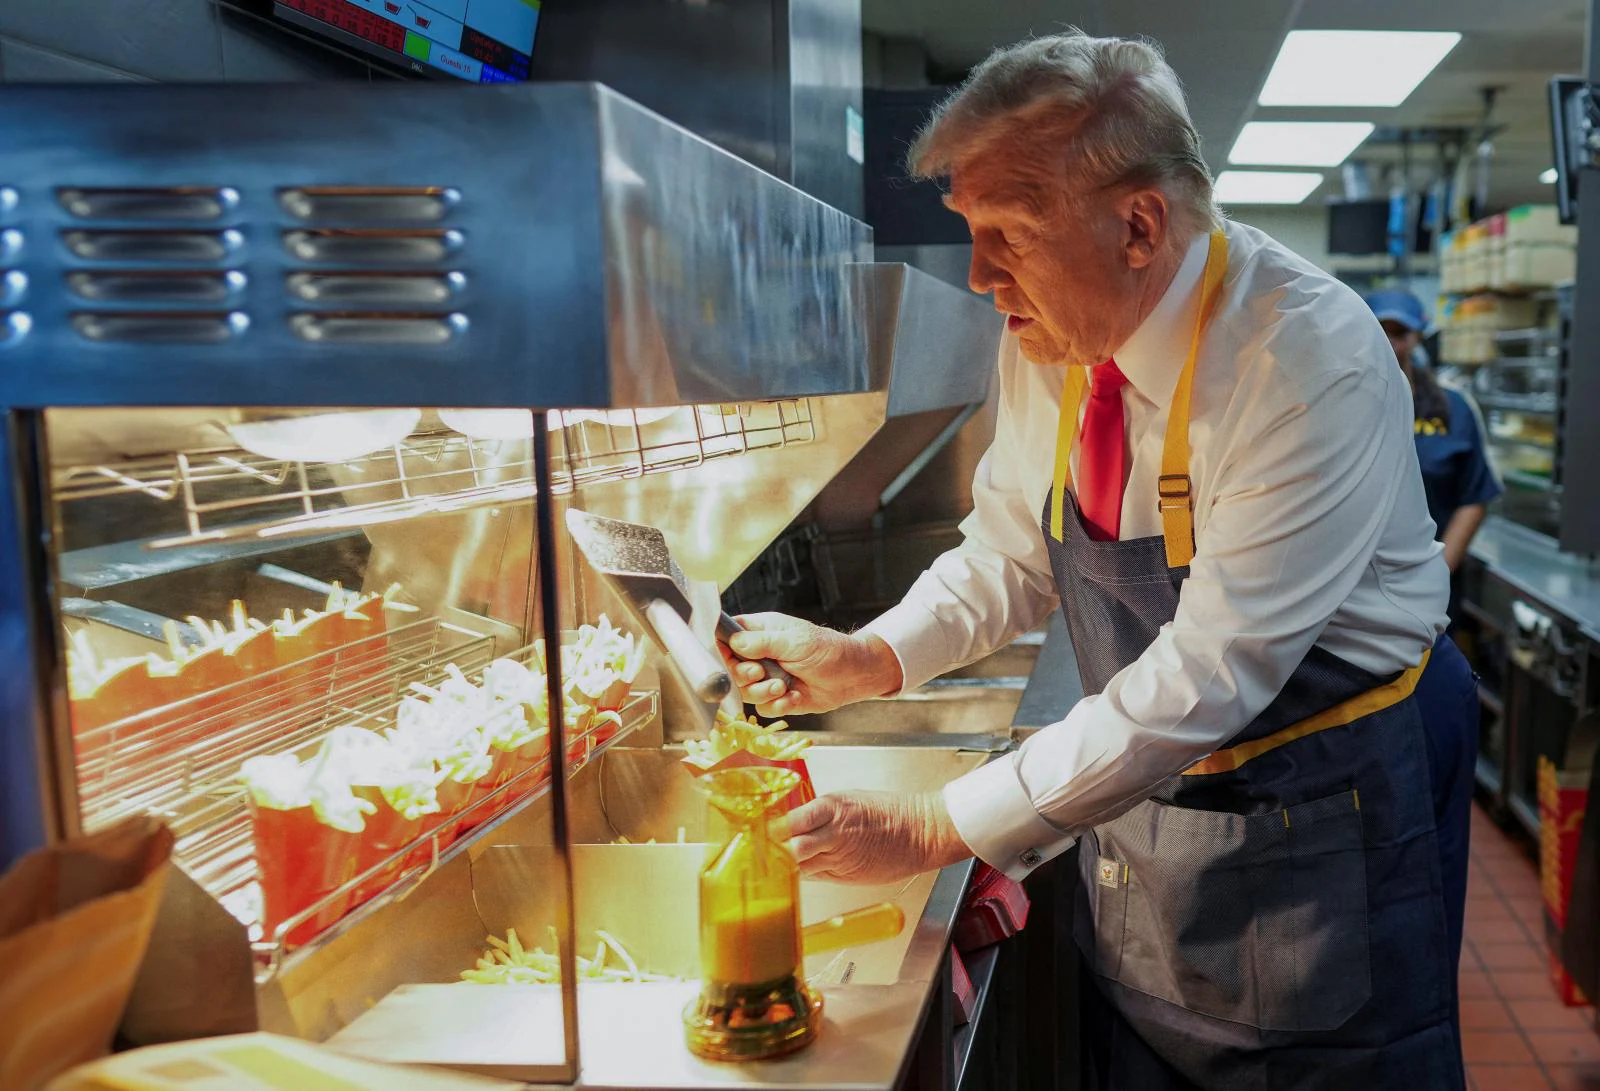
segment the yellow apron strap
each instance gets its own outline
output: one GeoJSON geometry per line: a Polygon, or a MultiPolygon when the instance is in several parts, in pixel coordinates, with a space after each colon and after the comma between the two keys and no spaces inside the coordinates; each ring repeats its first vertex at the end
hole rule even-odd
{"type": "Polygon", "coordinates": [[[1070,456],[1075,440],[1082,397],[1087,381],[1087,368],[1067,366],[1058,415],[1058,427],[1051,511],[1050,534],[1057,542],[1063,541],[1063,515],[1066,491],[1071,485],[1070,456]]]}
{"type": "MultiPolygon", "coordinates": [[[[1219,230],[1212,233],[1202,283],[1200,306],[1188,354],[1174,391],[1164,442],[1161,473],[1158,483],[1158,510],[1161,515],[1168,567],[1188,566],[1194,555],[1192,483],[1188,472],[1190,407],[1194,371],[1202,337],[1219,299],[1228,264],[1228,246],[1225,234],[1219,230]]],[[[1082,398],[1088,382],[1088,367],[1069,366],[1066,370],[1059,410],[1051,509],[1050,535],[1057,541],[1063,541],[1063,517],[1066,490],[1072,487],[1070,459],[1078,428],[1082,398]]]]}
{"type": "Polygon", "coordinates": [[[1217,305],[1228,266],[1228,246],[1225,234],[1219,230],[1212,233],[1203,277],[1200,304],[1187,357],[1174,390],[1165,433],[1157,500],[1169,569],[1185,567],[1192,561],[1195,549],[1192,484],[1189,472],[1189,430],[1193,378],[1202,338],[1217,305]]]}
{"type": "Polygon", "coordinates": [[[1284,728],[1270,735],[1215,752],[1184,770],[1183,776],[1203,775],[1234,771],[1252,759],[1286,744],[1333,727],[1344,726],[1364,717],[1393,706],[1411,695],[1429,661],[1431,649],[1416,667],[1411,668],[1392,681],[1334,706],[1318,714],[1284,728]]]}

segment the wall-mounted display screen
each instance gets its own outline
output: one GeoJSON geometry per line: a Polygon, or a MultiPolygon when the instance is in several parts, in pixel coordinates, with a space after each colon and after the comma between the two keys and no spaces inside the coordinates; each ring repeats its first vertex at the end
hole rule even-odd
{"type": "Polygon", "coordinates": [[[301,27],[342,41],[424,75],[447,75],[474,82],[520,82],[530,79],[530,61],[540,10],[539,0],[353,0],[275,0],[275,14],[301,27]]]}

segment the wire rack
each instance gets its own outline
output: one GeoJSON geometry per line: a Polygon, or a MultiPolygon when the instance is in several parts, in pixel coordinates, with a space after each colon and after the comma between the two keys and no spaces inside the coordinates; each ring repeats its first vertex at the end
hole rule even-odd
{"type": "Polygon", "coordinates": [[[201,884],[220,897],[253,875],[244,793],[236,778],[242,762],[254,756],[310,749],[331,727],[367,722],[393,709],[412,683],[438,680],[449,662],[469,673],[487,666],[493,656],[493,639],[431,618],[332,649],[245,680],[75,736],[80,808],[86,830],[107,826],[128,815],[150,813],[169,823],[177,839],[176,851],[201,884]]]}
{"type": "MultiPolygon", "coordinates": [[[[250,880],[218,898],[251,930],[258,982],[271,979],[293,947],[303,951],[323,945],[354,926],[376,907],[404,897],[435,870],[469,848],[480,836],[547,795],[554,771],[548,756],[426,834],[406,844],[279,925],[270,936],[262,933],[258,923],[263,913],[253,860],[250,880]],[[319,933],[309,942],[291,942],[290,938],[309,923],[319,924],[319,933]],[[473,835],[460,837],[463,827],[473,835]]],[[[620,725],[603,733],[593,723],[565,740],[566,762],[569,776],[636,731],[649,725],[659,713],[659,695],[654,691],[631,692],[619,713],[620,725]]],[[[248,846],[251,831],[246,818],[242,834],[248,846]]],[[[531,649],[513,655],[529,661],[531,649]]]]}
{"type": "MultiPolygon", "coordinates": [[[[362,457],[338,463],[314,463],[268,458],[235,448],[179,452],[173,455],[65,467],[53,473],[54,498],[65,503],[115,495],[142,495],[157,503],[180,505],[186,526],[182,533],[150,543],[155,549],[250,537],[292,537],[526,500],[537,492],[529,438],[479,438],[443,429],[415,434],[400,443],[362,457]]],[[[727,405],[686,406],[667,409],[575,410],[549,413],[552,459],[551,491],[557,495],[597,483],[689,468],[710,460],[814,441],[817,432],[810,401],[802,399],[727,405]]],[[[506,417],[495,418],[502,437],[506,417]]]]}
{"type": "MultiPolygon", "coordinates": [[[[254,756],[287,753],[308,757],[332,728],[355,724],[378,730],[393,725],[400,699],[417,683],[429,685],[443,681],[451,664],[470,677],[482,671],[494,657],[492,638],[430,618],[335,648],[253,678],[79,734],[74,740],[84,828],[103,828],[129,815],[151,813],[167,822],[176,837],[175,855],[192,877],[252,932],[262,964],[272,971],[287,950],[286,938],[308,921],[330,921],[377,897],[395,897],[466,845],[459,834],[495,823],[544,794],[551,776],[550,757],[543,759],[331,893],[266,936],[261,934],[262,904],[248,799],[237,775],[242,762],[254,756]]],[[[656,693],[631,693],[616,725],[593,719],[564,743],[568,769],[577,770],[622,737],[651,722],[659,711],[656,693]]],[[[531,665],[539,651],[531,644],[507,656],[531,665]]]]}

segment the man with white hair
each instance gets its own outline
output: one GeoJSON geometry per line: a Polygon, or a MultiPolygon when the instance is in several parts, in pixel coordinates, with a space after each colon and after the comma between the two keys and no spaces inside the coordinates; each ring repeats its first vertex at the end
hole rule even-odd
{"type": "Polygon", "coordinates": [[[910,153],[916,175],[949,178],[948,205],[967,220],[972,238],[971,285],[1007,314],[996,439],[977,470],[965,544],[937,560],[898,607],[851,636],[776,615],[750,616],[729,657],[746,697],[767,714],[801,713],[900,692],[1000,647],[1062,604],[1087,697],[1016,751],[930,794],[852,793],[821,798],[789,815],[791,842],[809,874],[847,881],[884,881],[975,855],[1018,879],[1078,842],[1082,879],[1076,936],[1093,981],[1085,1024],[1090,1086],[1112,1088],[1460,1088],[1464,1082],[1454,1016],[1468,813],[1457,784],[1474,751],[1475,684],[1459,652],[1443,638],[1448,583],[1413,450],[1411,397],[1378,324],[1359,297],[1254,229],[1222,221],[1177,78],[1152,45],[1071,34],[1028,41],[990,56],[934,115],[910,153]],[[759,657],[778,659],[796,682],[760,682],[759,657]]]}

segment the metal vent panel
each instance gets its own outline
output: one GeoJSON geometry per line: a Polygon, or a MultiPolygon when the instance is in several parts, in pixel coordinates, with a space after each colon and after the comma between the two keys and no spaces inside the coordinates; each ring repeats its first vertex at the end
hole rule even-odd
{"type": "Polygon", "coordinates": [[[866,390],[865,307],[853,294],[848,264],[870,259],[870,230],[597,85],[351,85],[332,98],[317,84],[0,85],[0,185],[13,191],[0,230],[17,232],[0,269],[25,275],[29,331],[0,348],[9,405],[416,405],[580,407],[728,402],[866,390]],[[226,300],[177,297],[216,291],[217,280],[146,281],[79,275],[147,272],[242,274],[226,300]],[[164,326],[113,322],[105,316],[163,313],[167,331],[192,320],[194,340],[151,343],[124,335],[164,326]]]}

